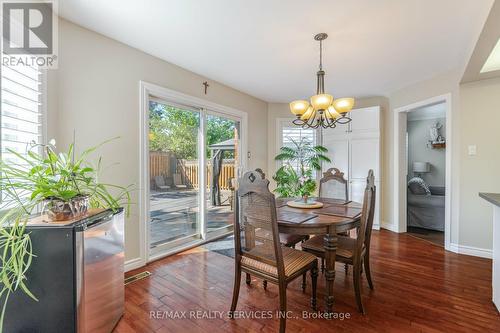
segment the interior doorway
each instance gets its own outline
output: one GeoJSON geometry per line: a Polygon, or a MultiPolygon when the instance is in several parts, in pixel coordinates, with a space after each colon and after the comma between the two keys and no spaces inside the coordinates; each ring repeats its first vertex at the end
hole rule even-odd
{"type": "Polygon", "coordinates": [[[444,247],[445,209],[446,149],[446,106],[444,101],[434,104],[425,106],[408,111],[407,116],[406,150],[407,162],[407,233],[413,236],[444,247]]]}
{"type": "Polygon", "coordinates": [[[394,189],[395,201],[393,218],[396,232],[410,232],[414,235],[432,242],[444,245],[445,249],[449,250],[451,241],[451,165],[452,157],[451,94],[446,94],[401,107],[394,110],[394,130],[395,136],[394,149],[394,189]],[[444,157],[444,167],[442,162],[431,158],[434,154],[444,157]],[[419,141],[414,138],[411,134],[419,136],[419,141]],[[410,183],[414,184],[411,192],[410,183]]]}

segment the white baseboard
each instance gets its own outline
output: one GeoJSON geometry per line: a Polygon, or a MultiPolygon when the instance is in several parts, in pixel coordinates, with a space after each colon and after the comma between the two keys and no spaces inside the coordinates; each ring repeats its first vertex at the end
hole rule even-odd
{"type": "Polygon", "coordinates": [[[135,258],[133,259],[132,259],[125,261],[125,272],[139,268],[143,266],[145,266],[146,263],[140,258],[135,258]]]}
{"type": "Polygon", "coordinates": [[[373,230],[380,230],[380,225],[378,224],[373,224],[372,229],[373,230]]]}
{"type": "Polygon", "coordinates": [[[380,228],[388,230],[394,232],[398,233],[399,231],[396,225],[393,224],[385,221],[381,221],[380,228]]]}
{"type": "Polygon", "coordinates": [[[493,250],[489,249],[485,249],[478,247],[462,245],[454,243],[450,243],[450,247],[449,250],[456,253],[463,254],[470,256],[485,258],[489,259],[493,258],[493,250]]]}
{"type": "Polygon", "coordinates": [[[462,245],[461,245],[454,243],[450,243],[449,250],[456,253],[467,255],[474,256],[491,259],[492,257],[492,251],[491,249],[487,249],[481,248],[462,245]]]}

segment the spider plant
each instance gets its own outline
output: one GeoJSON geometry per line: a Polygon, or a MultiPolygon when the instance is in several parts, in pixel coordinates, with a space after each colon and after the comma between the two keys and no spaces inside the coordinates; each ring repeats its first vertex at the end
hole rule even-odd
{"type": "Polygon", "coordinates": [[[26,275],[34,256],[30,236],[26,229],[27,222],[32,215],[39,213],[41,208],[50,200],[56,200],[68,201],[79,196],[89,196],[91,208],[110,208],[115,210],[124,205],[128,214],[130,206],[130,186],[124,187],[100,182],[98,176],[101,169],[101,160],[99,156],[97,166],[93,167],[88,161],[89,155],[103,144],[88,149],[75,158],[74,145],[70,145],[67,152],[56,153],[53,139],[49,145],[43,145],[31,144],[26,154],[21,154],[7,148],[8,153],[15,157],[17,162],[7,161],[0,161],[0,192],[1,196],[0,207],[0,299],[2,306],[0,316],[0,332],[2,332],[4,316],[9,297],[13,293],[20,290],[36,301],[38,299],[29,290],[26,275]]]}
{"type": "Polygon", "coordinates": [[[302,138],[298,141],[291,138],[288,139],[292,142],[292,147],[286,146],[280,148],[280,152],[274,159],[280,161],[284,164],[278,169],[273,177],[277,184],[275,191],[282,197],[287,197],[300,196],[306,198],[312,194],[316,188],[316,183],[313,178],[313,173],[318,170],[321,170],[321,162],[332,162],[326,155],[328,149],[320,145],[314,145],[306,138],[302,138]]]}

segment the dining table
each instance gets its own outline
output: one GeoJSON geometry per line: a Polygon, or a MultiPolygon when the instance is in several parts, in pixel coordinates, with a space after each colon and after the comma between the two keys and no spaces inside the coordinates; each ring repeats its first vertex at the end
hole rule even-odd
{"type": "Polygon", "coordinates": [[[362,207],[360,203],[351,201],[326,198],[315,198],[315,200],[322,203],[324,207],[318,208],[297,208],[291,207],[286,203],[295,199],[289,198],[277,198],[276,204],[279,232],[298,235],[322,235],[324,240],[325,260],[325,270],[324,274],[326,283],[325,312],[329,313],[333,312],[334,300],[334,283],[336,272],[335,268],[338,237],[338,233],[343,233],[359,227],[362,207]]]}

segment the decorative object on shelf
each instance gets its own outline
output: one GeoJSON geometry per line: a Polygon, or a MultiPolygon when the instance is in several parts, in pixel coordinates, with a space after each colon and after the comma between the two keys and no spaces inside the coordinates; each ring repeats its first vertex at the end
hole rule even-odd
{"type": "Polygon", "coordinates": [[[440,148],[444,148],[446,147],[446,143],[445,139],[440,133],[441,127],[442,129],[442,124],[438,121],[436,121],[434,125],[429,129],[430,134],[430,138],[429,145],[432,148],[438,149],[440,148]]]}
{"type": "Polygon", "coordinates": [[[320,53],[319,70],[317,73],[317,90],[316,94],[310,98],[310,103],[306,100],[297,100],[290,103],[290,110],[297,118],[292,122],[296,125],[302,126],[304,128],[335,128],[337,124],[347,124],[352,120],[346,115],[354,106],[354,98],[340,98],[336,99],[331,95],[325,93],[324,82],[325,71],[323,71],[322,62],[322,42],[329,36],[325,33],[320,33],[314,36],[314,39],[320,43],[320,53]]]}
{"type": "Polygon", "coordinates": [[[30,292],[26,274],[30,267],[32,259],[37,254],[32,251],[31,235],[25,232],[28,219],[39,212],[40,206],[47,213],[46,222],[62,219],[64,217],[77,217],[86,212],[88,208],[109,208],[117,211],[124,204],[129,211],[130,201],[130,186],[124,187],[102,183],[98,179],[102,158],[98,158],[98,164],[96,168],[92,167],[86,158],[101,145],[86,150],[75,160],[74,146],[72,143],[67,152],[55,153],[55,140],[51,140],[49,144],[43,145],[32,143],[26,155],[10,149],[5,152],[18,162],[0,160],[0,190],[2,197],[0,204],[0,209],[3,213],[0,218],[0,281],[0,301],[1,305],[0,328],[1,333],[5,310],[11,293],[22,291],[36,302],[36,296],[30,292]]]}
{"type": "Polygon", "coordinates": [[[277,183],[277,187],[275,191],[281,197],[300,197],[296,202],[300,202],[301,207],[313,205],[317,205],[316,201],[310,198],[316,190],[317,185],[313,176],[314,172],[321,169],[321,162],[332,162],[325,154],[329,151],[324,147],[319,145],[313,146],[310,141],[305,138],[301,138],[300,141],[290,140],[294,147],[281,147],[280,152],[274,159],[284,163],[276,172],[273,178],[277,183]]]}
{"type": "Polygon", "coordinates": [[[413,171],[416,176],[421,177],[422,175],[422,173],[426,173],[430,172],[430,163],[426,162],[413,162],[413,171]]]}

